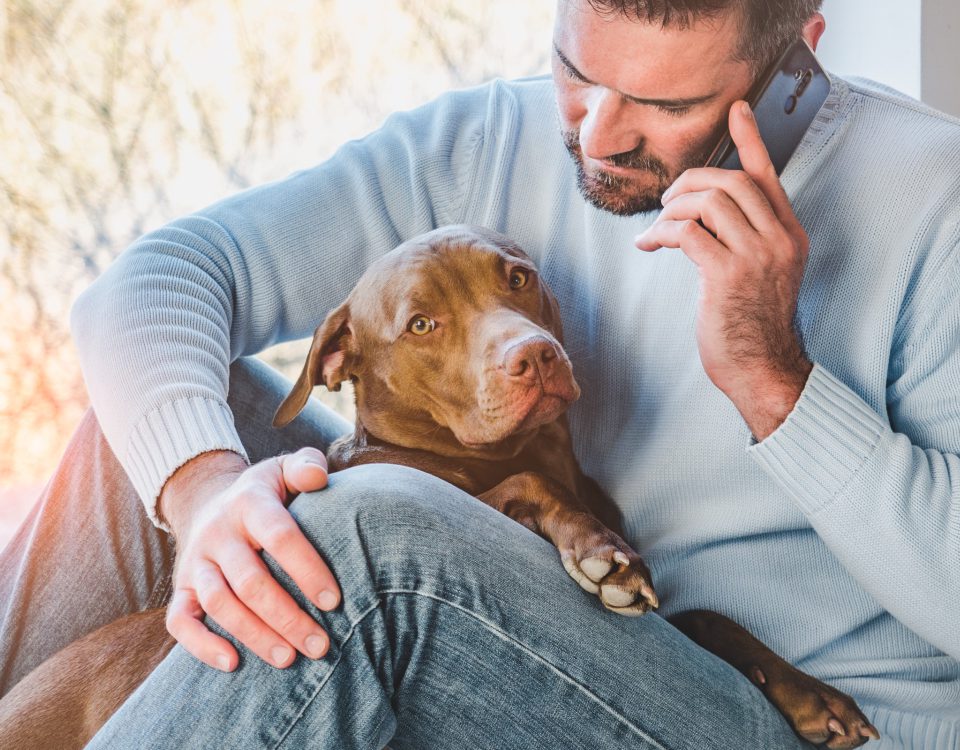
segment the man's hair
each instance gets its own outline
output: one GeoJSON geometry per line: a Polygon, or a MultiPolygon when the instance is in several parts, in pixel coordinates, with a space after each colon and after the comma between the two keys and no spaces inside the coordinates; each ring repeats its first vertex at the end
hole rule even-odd
{"type": "Polygon", "coordinates": [[[732,10],[738,12],[743,20],[738,48],[734,58],[748,63],[755,75],[759,74],[787,44],[800,36],[803,26],[812,14],[820,10],[823,0],[587,0],[598,13],[606,15],[621,15],[649,23],[660,23],[662,27],[688,28],[695,20],[719,18],[732,10]]]}

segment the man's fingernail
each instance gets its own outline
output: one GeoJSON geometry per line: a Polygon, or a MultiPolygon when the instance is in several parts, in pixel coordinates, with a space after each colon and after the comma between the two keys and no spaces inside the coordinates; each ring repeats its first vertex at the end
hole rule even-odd
{"type": "Polygon", "coordinates": [[[313,466],[318,467],[326,471],[327,466],[319,461],[314,459],[306,459],[304,463],[309,466],[313,466]]]}
{"type": "Polygon", "coordinates": [[[275,665],[280,666],[286,663],[290,655],[290,649],[282,646],[276,646],[271,649],[270,653],[275,665]]]}
{"type": "Polygon", "coordinates": [[[744,117],[749,118],[753,118],[753,113],[748,103],[744,101],[741,105],[741,111],[744,117]]]}
{"type": "Polygon", "coordinates": [[[216,661],[217,667],[221,670],[226,672],[230,670],[230,661],[228,656],[224,654],[221,654],[216,657],[216,661]]]}
{"type": "Polygon", "coordinates": [[[319,635],[312,635],[307,638],[305,643],[307,651],[315,658],[320,658],[324,651],[326,644],[324,637],[319,635]]]}
{"type": "Polygon", "coordinates": [[[318,595],[317,600],[320,608],[326,611],[334,608],[337,600],[336,595],[329,591],[325,590],[318,595]]]}

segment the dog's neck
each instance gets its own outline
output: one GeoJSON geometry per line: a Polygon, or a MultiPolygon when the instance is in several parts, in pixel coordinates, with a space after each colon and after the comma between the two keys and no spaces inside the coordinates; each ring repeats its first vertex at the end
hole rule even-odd
{"type": "MultiPolygon", "coordinates": [[[[526,471],[535,471],[555,479],[572,491],[576,491],[580,471],[574,455],[566,415],[562,414],[552,422],[546,423],[508,445],[498,444],[499,451],[482,452],[453,444],[444,453],[427,447],[420,441],[392,439],[369,430],[360,417],[356,420],[354,434],[336,440],[327,453],[331,472],[366,463],[392,463],[411,466],[435,475],[474,495],[484,492],[510,475],[526,471]]],[[[456,443],[451,432],[450,441],[456,443]]]]}
{"type": "Polygon", "coordinates": [[[541,432],[548,425],[541,425],[531,430],[512,434],[500,441],[477,447],[463,445],[448,427],[432,422],[425,425],[418,423],[387,431],[372,428],[365,424],[359,409],[354,432],[354,441],[357,446],[377,446],[419,451],[449,458],[499,462],[516,458],[541,432]]]}

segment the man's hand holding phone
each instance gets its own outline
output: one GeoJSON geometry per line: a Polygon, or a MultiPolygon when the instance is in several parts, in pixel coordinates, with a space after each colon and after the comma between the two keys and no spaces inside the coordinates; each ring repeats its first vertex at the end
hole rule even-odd
{"type": "Polygon", "coordinates": [[[763,440],[779,426],[793,408],[813,367],[804,352],[793,322],[806,262],[810,239],[796,217],[767,152],[748,103],[737,100],[730,109],[729,131],[739,153],[743,171],[699,167],[685,171],[663,196],[664,209],[654,224],[634,240],[637,247],[645,251],[679,247],[699,268],[701,282],[696,327],[701,362],[710,380],[734,402],[757,440],[763,440]]]}
{"type": "Polygon", "coordinates": [[[167,630],[191,654],[208,665],[228,672],[236,668],[239,657],[232,643],[209,630],[201,620],[205,613],[263,660],[281,669],[292,664],[296,650],[311,658],[321,658],[328,650],[330,640],[312,616],[300,608],[291,595],[277,582],[258,553],[262,550],[270,554],[294,581],[302,592],[322,610],[336,609],[340,600],[339,588],[329,568],[285,507],[296,494],[327,486],[327,464],[322,451],[306,447],[296,453],[272,458],[249,467],[237,453],[218,451],[200,455],[181,467],[167,482],[160,500],[160,512],[172,528],[178,546],[173,577],[174,591],[166,617],[167,630]]]}

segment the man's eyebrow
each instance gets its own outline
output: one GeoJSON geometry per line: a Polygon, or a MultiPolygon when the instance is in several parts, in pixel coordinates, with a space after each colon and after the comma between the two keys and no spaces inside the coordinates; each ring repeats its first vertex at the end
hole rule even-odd
{"type": "MultiPolygon", "coordinates": [[[[619,94],[629,101],[640,104],[671,108],[677,108],[686,107],[707,102],[715,98],[719,92],[712,93],[696,97],[675,99],[651,99],[636,97],[618,91],[619,94]]],[[[556,43],[554,43],[554,50],[561,62],[565,66],[578,78],[587,83],[594,83],[581,73],[560,50],[556,43]]]]}

